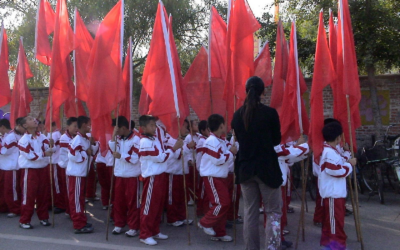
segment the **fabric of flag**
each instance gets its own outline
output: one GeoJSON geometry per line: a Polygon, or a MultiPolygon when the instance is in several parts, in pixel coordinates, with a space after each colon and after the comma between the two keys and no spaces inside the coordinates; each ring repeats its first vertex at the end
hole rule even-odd
{"type": "MultiPolygon", "coordinates": [[[[361,120],[359,110],[359,103],[361,99],[361,94],[358,71],[357,60],[356,56],[351,22],[348,1],[346,0],[339,0],[339,7],[338,28],[337,37],[337,69],[338,85],[342,87],[342,94],[349,97],[351,122],[351,134],[354,150],[358,149],[355,136],[355,130],[361,126],[361,120]]],[[[344,133],[346,138],[346,142],[350,142],[350,138],[348,122],[347,108],[343,109],[337,109],[337,115],[343,127],[344,133]]],[[[338,94],[340,95],[339,89],[338,94]]]]}
{"type": "Polygon", "coordinates": [[[47,0],[39,0],[39,4],[37,12],[36,24],[35,41],[35,55],[37,59],[41,62],[46,65],[51,65],[51,61],[52,53],[50,44],[49,39],[50,34],[54,31],[56,15],[50,4],[47,0]]]}
{"type": "Polygon", "coordinates": [[[100,141],[101,151],[103,155],[107,152],[107,142],[111,137],[112,133],[111,120],[111,114],[117,107],[120,102],[126,98],[125,90],[122,81],[122,53],[123,33],[124,1],[120,0],[109,12],[101,23],[97,31],[87,66],[88,84],[88,95],[90,92],[90,97],[86,102],[92,121],[92,136],[100,141]]]}
{"type": "Polygon", "coordinates": [[[281,121],[281,126],[282,142],[284,143],[292,141],[295,141],[303,134],[307,135],[309,130],[309,122],[307,113],[302,96],[306,92],[307,88],[305,81],[298,64],[296,30],[295,23],[292,21],[292,26],[290,40],[290,44],[289,59],[287,80],[284,93],[280,119],[281,121]]]}
{"type": "Polygon", "coordinates": [[[275,108],[281,118],[282,115],[281,110],[283,99],[285,87],[287,73],[288,61],[288,45],[285,36],[281,20],[279,20],[277,28],[276,45],[275,59],[273,81],[271,95],[270,107],[275,108]]]}
{"type": "Polygon", "coordinates": [[[75,9],[75,27],[74,46],[75,48],[74,55],[75,73],[76,95],[79,100],[86,102],[88,98],[88,78],[86,68],[90,55],[91,50],[93,45],[93,38],[87,29],[77,9],[75,9]]]}
{"type": "Polygon", "coordinates": [[[22,38],[20,40],[17,65],[14,81],[14,83],[11,100],[10,122],[12,127],[15,127],[15,121],[17,118],[27,116],[30,112],[30,104],[33,100],[27,84],[27,79],[34,77],[31,71],[28,63],[23,45],[22,38]]]}
{"type": "Polygon", "coordinates": [[[9,78],[8,74],[9,66],[9,59],[8,46],[6,30],[4,28],[3,23],[1,27],[0,40],[0,107],[2,107],[9,103],[11,100],[11,94],[9,78]]]}
{"type": "MultiPolygon", "coordinates": [[[[81,100],[77,99],[75,95],[76,94],[72,95],[65,101],[64,106],[64,113],[67,118],[72,117],[86,116],[87,115],[81,100]]],[[[72,81],[73,73],[73,66],[71,60],[67,59],[69,77],[70,81],[68,82],[68,86],[72,94],[75,92],[75,87],[72,81]]]]}
{"type": "Polygon", "coordinates": [[[141,92],[141,93],[139,101],[139,106],[138,108],[139,114],[144,115],[149,114],[149,107],[151,102],[151,98],[150,97],[143,86],[142,85],[141,92]]]}
{"type": "Polygon", "coordinates": [[[266,42],[261,50],[254,63],[255,72],[254,75],[259,77],[263,80],[265,87],[271,85],[272,81],[272,72],[271,59],[268,42],[266,42]]]}
{"type": "Polygon", "coordinates": [[[328,45],[323,19],[323,13],[321,10],[319,18],[319,25],[315,57],[314,71],[311,91],[310,100],[310,105],[311,109],[310,114],[310,119],[309,140],[308,142],[314,153],[314,160],[318,165],[323,149],[324,139],[322,134],[322,130],[324,126],[324,111],[323,92],[324,88],[330,84],[333,84],[336,80],[336,75],[328,45]]]}
{"type": "Polygon", "coordinates": [[[54,35],[53,39],[52,60],[50,68],[50,77],[49,96],[46,114],[46,126],[49,132],[51,125],[50,121],[56,122],[58,128],[61,128],[60,118],[60,109],[63,103],[73,96],[74,94],[69,85],[72,80],[70,72],[71,68],[70,58],[70,54],[73,49],[73,39],[74,35],[69,22],[69,18],[67,10],[66,0],[58,0],[57,2],[54,35]]]}
{"type": "Polygon", "coordinates": [[[119,114],[120,115],[125,116],[128,120],[129,121],[131,120],[131,116],[132,110],[131,112],[132,102],[132,89],[133,81],[132,76],[133,78],[132,72],[133,68],[132,67],[132,48],[131,39],[128,45],[127,54],[125,58],[124,66],[122,75],[124,88],[125,88],[126,98],[120,103],[119,114]]]}
{"type": "Polygon", "coordinates": [[[227,59],[227,78],[224,90],[224,99],[227,104],[228,119],[227,124],[229,125],[233,115],[234,111],[240,107],[244,101],[246,97],[245,85],[248,78],[254,75],[254,33],[261,27],[248,5],[247,1],[243,0],[237,0],[232,3],[230,14],[227,36],[227,59]]]}

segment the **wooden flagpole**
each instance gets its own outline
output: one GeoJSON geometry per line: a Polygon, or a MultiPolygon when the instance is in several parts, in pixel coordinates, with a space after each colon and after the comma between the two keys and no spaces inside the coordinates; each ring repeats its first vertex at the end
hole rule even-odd
{"type": "MultiPolygon", "coordinates": [[[[78,108],[77,89],[77,82],[76,77],[77,79],[76,68],[76,49],[74,49],[73,52],[73,68],[74,72],[75,90],[75,107],[76,117],[80,116],[79,115],[78,108]]],[[[74,18],[74,32],[76,36],[76,21],[77,7],[75,7],[74,18]]]]}
{"type": "MultiPolygon", "coordinates": [[[[196,154],[195,149],[196,151],[196,147],[194,147],[193,151],[192,149],[193,165],[193,190],[194,208],[194,222],[196,226],[197,224],[197,213],[196,190],[196,154]]],[[[191,137],[191,141],[194,142],[193,137],[194,136],[193,134],[192,121],[189,121],[190,124],[189,125],[191,137]]],[[[188,221],[188,218],[187,219],[188,221]]]]}
{"type": "MultiPolygon", "coordinates": [[[[233,176],[232,174],[233,181],[233,195],[232,197],[234,218],[233,228],[234,234],[234,245],[236,245],[237,237],[236,218],[236,199],[237,185],[235,185],[235,171],[233,171],[233,176]]],[[[236,141],[236,137],[234,131],[233,132],[232,136],[234,137],[233,140],[233,145],[235,145],[236,141]]],[[[236,95],[234,95],[234,111],[236,111],[236,95]]],[[[235,156],[234,158],[234,169],[235,167],[235,156]]],[[[225,122],[228,123],[228,120],[225,122]]]]}
{"type": "MultiPolygon", "coordinates": [[[[54,201],[53,182],[53,168],[52,159],[52,155],[50,155],[50,185],[51,197],[52,215],[52,225],[53,229],[55,225],[54,214],[54,201]]],[[[50,89],[50,140],[52,140],[52,119],[53,111],[52,94],[50,89]]],[[[53,147],[51,143],[50,144],[50,149],[52,150],[53,147]]]]}

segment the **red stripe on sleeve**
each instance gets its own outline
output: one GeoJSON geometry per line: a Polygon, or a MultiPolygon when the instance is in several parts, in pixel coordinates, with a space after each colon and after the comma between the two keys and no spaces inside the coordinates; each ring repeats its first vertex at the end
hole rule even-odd
{"type": "Polygon", "coordinates": [[[325,170],[325,168],[327,168],[331,170],[340,170],[341,168],[341,166],[340,165],[336,165],[328,162],[325,162],[321,167],[321,172],[325,170]]]}
{"type": "Polygon", "coordinates": [[[148,156],[157,156],[159,155],[159,151],[157,147],[155,146],[154,145],[155,150],[153,151],[143,151],[139,152],[139,154],[141,157],[148,156]]]}
{"type": "Polygon", "coordinates": [[[209,155],[217,159],[219,159],[221,156],[223,152],[222,153],[222,148],[219,148],[218,152],[216,152],[208,148],[204,148],[204,153],[209,155]]]}
{"type": "Polygon", "coordinates": [[[10,144],[5,144],[4,147],[8,149],[12,148],[13,147],[18,147],[18,143],[17,142],[13,142],[10,144]]]}

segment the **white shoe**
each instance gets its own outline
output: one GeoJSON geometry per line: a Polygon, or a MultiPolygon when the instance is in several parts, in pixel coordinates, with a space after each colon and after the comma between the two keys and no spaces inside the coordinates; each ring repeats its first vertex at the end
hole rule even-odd
{"type": "Polygon", "coordinates": [[[108,210],[108,206],[103,206],[102,209],[104,210],[108,210]]]}
{"type": "Polygon", "coordinates": [[[144,239],[140,239],[140,243],[141,242],[147,245],[153,246],[158,244],[157,241],[154,240],[153,237],[151,237],[144,239]]]}
{"type": "Polygon", "coordinates": [[[193,224],[193,220],[188,219],[190,220],[185,219],[183,222],[183,224],[188,225],[192,225],[193,224]]]}
{"type": "Polygon", "coordinates": [[[211,237],[211,240],[216,241],[230,242],[233,241],[232,237],[227,235],[220,237],[211,237]]]}
{"type": "Polygon", "coordinates": [[[187,205],[189,206],[193,206],[194,204],[194,202],[191,198],[190,201],[189,200],[187,205]]]}
{"type": "Polygon", "coordinates": [[[198,227],[202,229],[203,229],[204,233],[211,236],[215,236],[216,234],[214,230],[212,229],[214,228],[209,228],[203,227],[200,223],[199,221],[198,223],[198,227]]]}
{"type": "Polygon", "coordinates": [[[168,236],[161,233],[158,234],[152,237],[156,238],[154,239],[164,240],[168,239],[168,236]]]}
{"type": "Polygon", "coordinates": [[[136,230],[130,229],[129,231],[125,232],[125,235],[128,237],[134,237],[138,235],[139,234],[138,230],[136,230]]]}
{"type": "Polygon", "coordinates": [[[122,227],[121,229],[121,227],[115,227],[112,232],[112,234],[117,235],[121,234],[122,227]]]}
{"type": "Polygon", "coordinates": [[[6,216],[9,218],[13,218],[18,216],[18,215],[14,213],[10,213],[6,216]]]}
{"type": "Polygon", "coordinates": [[[167,224],[175,227],[179,227],[183,225],[185,223],[182,221],[177,221],[173,223],[172,223],[167,224]]]}

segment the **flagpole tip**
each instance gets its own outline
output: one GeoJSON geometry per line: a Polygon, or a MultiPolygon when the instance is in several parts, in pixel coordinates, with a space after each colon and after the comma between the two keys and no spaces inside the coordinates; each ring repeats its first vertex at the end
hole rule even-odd
{"type": "Polygon", "coordinates": [[[321,8],[320,12],[322,13],[323,12],[323,8],[321,8]]]}

